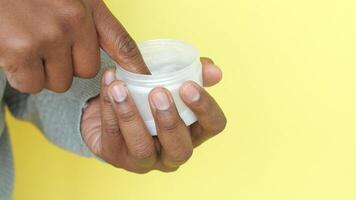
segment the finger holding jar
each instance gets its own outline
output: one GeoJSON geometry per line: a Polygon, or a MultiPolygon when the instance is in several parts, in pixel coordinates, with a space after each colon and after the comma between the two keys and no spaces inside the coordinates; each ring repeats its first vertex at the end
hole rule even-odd
{"type": "MultiPolygon", "coordinates": [[[[191,81],[184,83],[180,90],[181,98],[194,113],[199,118],[197,122],[189,126],[186,125],[180,116],[170,91],[162,87],[158,87],[152,90],[149,95],[149,102],[157,129],[158,135],[152,137],[141,115],[129,89],[125,83],[121,81],[115,80],[115,72],[112,70],[108,70],[103,77],[100,96],[90,101],[83,114],[81,127],[83,139],[91,151],[97,156],[116,167],[137,173],[146,173],[153,170],[157,170],[165,172],[171,172],[176,170],[188,160],[191,156],[195,147],[224,129],[226,122],[225,116],[216,102],[204,89],[197,84],[191,81]]],[[[209,60],[202,59],[203,83],[206,86],[217,84],[220,80],[222,76],[221,70],[209,60]]]]}

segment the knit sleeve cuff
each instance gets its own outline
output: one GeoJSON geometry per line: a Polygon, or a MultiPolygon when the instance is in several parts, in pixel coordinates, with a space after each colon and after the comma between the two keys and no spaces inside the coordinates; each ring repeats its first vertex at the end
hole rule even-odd
{"type": "Polygon", "coordinates": [[[94,156],[87,147],[82,138],[81,129],[81,121],[83,109],[91,98],[98,96],[100,89],[100,84],[102,75],[107,69],[115,67],[114,63],[106,54],[102,53],[101,58],[101,70],[94,79],[82,79],[76,78],[74,81],[70,90],[63,94],[55,93],[47,90],[35,95],[31,95],[26,103],[25,110],[21,118],[32,121],[37,127],[39,127],[47,139],[54,144],[62,148],[83,156],[94,156]]]}
{"type": "Polygon", "coordinates": [[[80,152],[74,152],[86,156],[96,157],[88,148],[84,141],[82,137],[81,130],[81,122],[83,113],[86,107],[89,100],[98,96],[100,92],[101,79],[105,71],[115,67],[115,63],[109,58],[107,54],[102,51],[101,56],[101,68],[99,72],[95,78],[89,80],[81,79],[76,78],[73,83],[71,89],[65,94],[67,97],[72,98],[77,102],[78,102],[78,106],[76,110],[72,111],[77,114],[77,116],[74,124],[75,126],[75,133],[81,138],[76,142],[80,143],[77,145],[81,147],[80,152]]]}

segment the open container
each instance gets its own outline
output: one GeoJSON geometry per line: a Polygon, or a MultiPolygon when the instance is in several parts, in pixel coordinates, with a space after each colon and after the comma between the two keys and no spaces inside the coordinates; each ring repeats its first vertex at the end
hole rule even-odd
{"type": "Polygon", "coordinates": [[[116,75],[118,79],[125,82],[148,129],[151,135],[157,135],[155,124],[150,108],[148,100],[148,94],[153,88],[160,87],[166,87],[171,93],[180,116],[188,127],[197,120],[195,115],[184,103],[181,99],[179,93],[180,86],[185,82],[189,80],[195,81],[200,85],[202,85],[202,63],[201,65],[199,54],[196,48],[182,41],[170,39],[157,39],[143,42],[138,45],[144,60],[150,71],[151,75],[136,74],[125,70],[119,65],[117,65],[116,75]]]}

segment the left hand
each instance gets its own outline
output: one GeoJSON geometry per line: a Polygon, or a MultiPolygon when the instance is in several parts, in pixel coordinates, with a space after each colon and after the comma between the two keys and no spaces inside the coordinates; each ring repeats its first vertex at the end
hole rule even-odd
{"type": "MultiPolygon", "coordinates": [[[[155,169],[166,172],[174,171],[189,159],[193,152],[193,148],[219,133],[226,127],[226,119],[221,109],[211,96],[202,88],[197,84],[190,81],[185,83],[180,89],[181,98],[192,111],[197,115],[198,121],[191,126],[187,127],[179,116],[170,93],[167,89],[161,88],[156,88],[151,91],[149,98],[151,109],[155,120],[158,133],[158,137],[152,137],[149,133],[133,101],[125,84],[121,81],[115,81],[115,75],[113,70],[108,70],[103,77],[100,96],[90,101],[88,106],[83,114],[81,126],[83,139],[91,151],[100,158],[116,167],[121,168],[138,173],[145,173],[155,169]]],[[[221,70],[207,58],[202,58],[204,86],[211,86],[216,84],[221,80],[222,74],[221,70]]]]}

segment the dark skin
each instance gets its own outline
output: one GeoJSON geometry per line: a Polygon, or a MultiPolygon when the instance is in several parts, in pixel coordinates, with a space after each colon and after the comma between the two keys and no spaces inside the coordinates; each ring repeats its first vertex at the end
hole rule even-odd
{"type": "MultiPolygon", "coordinates": [[[[222,110],[212,97],[201,87],[197,84],[190,81],[185,83],[180,89],[180,93],[181,97],[188,107],[197,115],[198,121],[191,126],[187,127],[179,116],[169,91],[163,88],[154,88],[149,95],[149,99],[158,132],[158,137],[151,137],[131,98],[128,90],[123,82],[114,80],[114,71],[110,70],[104,74],[102,82],[100,96],[90,101],[89,105],[83,114],[81,127],[84,140],[91,151],[97,156],[116,167],[121,168],[137,173],[146,173],[152,170],[159,170],[165,172],[175,171],[191,157],[194,148],[221,132],[225,127],[226,123],[226,119],[222,110]],[[161,101],[162,94],[167,97],[169,104],[168,108],[160,105],[164,110],[157,108],[155,100],[158,96],[161,101]],[[126,99],[121,95],[118,102],[115,96],[115,90],[120,87],[126,94],[126,99]]],[[[221,79],[222,75],[221,70],[208,59],[202,57],[204,86],[211,86],[217,84],[221,79]]]]}
{"type": "MultiPolygon", "coordinates": [[[[135,43],[123,26],[112,14],[102,0],[0,0],[0,66],[5,73],[9,84],[16,89],[25,93],[36,93],[45,88],[57,92],[64,92],[69,89],[75,76],[83,78],[91,78],[96,75],[100,67],[100,48],[104,49],[113,59],[127,70],[135,73],[150,74],[135,43]]],[[[103,77],[100,96],[92,99],[83,114],[81,125],[82,135],[86,144],[93,153],[114,166],[138,173],[145,173],[154,169],[167,172],[176,170],[191,157],[194,148],[223,130],[226,124],[226,119],[221,109],[210,95],[196,83],[188,82],[183,85],[180,91],[181,97],[186,104],[198,117],[198,122],[188,127],[184,123],[178,114],[169,91],[163,88],[156,88],[148,96],[158,132],[158,137],[152,137],[147,130],[124,83],[115,79],[114,71],[107,71],[103,77]]],[[[221,71],[214,65],[210,59],[202,58],[203,66],[204,86],[210,86],[219,82],[222,75],[221,71]]]]}
{"type": "Polygon", "coordinates": [[[136,44],[118,20],[111,13],[102,0],[57,0],[53,1],[45,0],[0,0],[0,66],[4,71],[11,86],[22,92],[29,93],[36,93],[45,88],[57,92],[63,92],[69,89],[74,76],[85,78],[91,78],[96,75],[100,67],[100,48],[104,49],[115,61],[130,71],[138,73],[149,73],[142,59],[136,44]]]}

